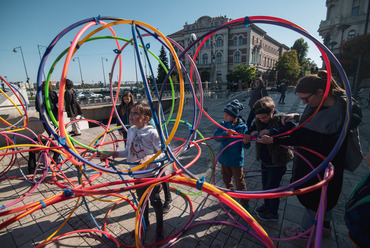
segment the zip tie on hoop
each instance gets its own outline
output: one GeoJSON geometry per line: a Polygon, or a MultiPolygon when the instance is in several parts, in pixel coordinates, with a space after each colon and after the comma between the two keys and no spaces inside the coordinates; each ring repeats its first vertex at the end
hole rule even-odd
{"type": "Polygon", "coordinates": [[[42,206],[42,208],[45,208],[47,206],[43,200],[40,200],[40,202],[42,206]]]}
{"type": "Polygon", "coordinates": [[[94,21],[95,19],[96,25],[100,24],[100,19],[101,19],[100,15],[96,17],[93,17],[94,21]]]}
{"type": "Polygon", "coordinates": [[[70,188],[62,190],[64,191],[64,196],[66,197],[70,197],[74,195],[74,194],[70,188]]]}
{"type": "Polygon", "coordinates": [[[246,16],[243,23],[246,27],[248,27],[250,23],[250,20],[248,16],[246,16]]]}
{"type": "Polygon", "coordinates": [[[197,180],[196,184],[196,188],[199,190],[201,190],[203,186],[205,179],[204,175],[203,177],[197,180]]]}
{"type": "Polygon", "coordinates": [[[130,167],[128,173],[128,174],[130,177],[134,177],[133,173],[132,172],[130,167]]]}

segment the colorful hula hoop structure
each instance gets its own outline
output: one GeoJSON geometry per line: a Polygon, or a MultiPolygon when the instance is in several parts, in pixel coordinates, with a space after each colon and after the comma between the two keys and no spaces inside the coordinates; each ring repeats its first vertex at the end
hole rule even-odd
{"type": "MultiPolygon", "coordinates": [[[[118,247],[131,245],[121,243],[107,228],[107,221],[114,208],[126,201],[136,213],[135,224],[136,247],[144,247],[145,225],[142,221],[143,209],[154,186],[163,182],[169,182],[177,192],[185,198],[190,207],[190,217],[186,224],[174,234],[159,243],[149,244],[170,247],[186,230],[204,224],[223,224],[238,228],[254,236],[267,247],[274,247],[273,240],[284,240],[270,237],[253,217],[234,198],[260,199],[267,198],[286,197],[309,192],[321,188],[322,192],[321,203],[317,213],[317,226],[311,227],[310,243],[316,230],[315,247],[320,247],[321,243],[323,216],[326,206],[326,187],[335,172],[330,162],[338,150],[348,130],[352,106],[350,88],[346,74],[335,56],[322,44],[301,27],[284,19],[267,16],[251,16],[230,21],[212,30],[193,41],[188,47],[184,48],[148,24],[134,20],[100,16],[79,21],[66,28],[51,41],[43,56],[39,67],[37,79],[37,95],[40,100],[39,104],[44,122],[53,136],[47,137],[35,134],[29,129],[28,106],[22,95],[15,86],[0,77],[17,97],[18,102],[11,101],[21,117],[14,125],[1,117],[0,139],[5,139],[7,146],[1,147],[0,161],[6,159],[11,162],[0,172],[1,180],[10,180],[17,177],[7,177],[7,172],[17,164],[18,157],[29,151],[42,153],[38,159],[38,166],[44,165],[43,174],[27,176],[19,169],[22,177],[34,186],[22,197],[1,207],[0,216],[7,216],[0,225],[0,230],[34,212],[51,205],[68,201],[75,201],[75,205],[62,225],[36,247],[40,247],[68,235],[85,232],[100,233],[118,247]],[[203,115],[213,122],[216,127],[220,125],[209,116],[203,108],[203,91],[199,73],[194,62],[206,40],[219,31],[232,25],[249,25],[258,23],[274,25],[289,29],[303,35],[314,43],[322,54],[328,73],[327,85],[330,85],[331,71],[330,62],[337,68],[344,83],[347,99],[347,113],[341,135],[331,153],[326,158],[316,153],[324,161],[316,168],[312,167],[312,172],[302,179],[281,188],[262,191],[231,191],[216,185],[214,176],[217,159],[207,142],[215,138],[205,138],[198,129],[203,115]],[[117,112],[116,105],[119,97],[120,83],[115,94],[110,76],[110,91],[112,102],[112,109],[107,126],[92,119],[88,120],[105,130],[89,144],[83,144],[69,136],[66,129],[72,123],[65,123],[63,116],[65,82],[72,57],[88,43],[111,39],[114,43],[115,59],[112,66],[111,75],[117,73],[119,83],[123,77],[122,68],[125,61],[122,53],[129,45],[133,46],[147,99],[152,110],[154,124],[160,136],[162,147],[150,160],[131,169],[118,170],[109,159],[102,166],[94,162],[99,154],[108,150],[116,150],[120,141],[115,134],[116,128],[109,127],[113,117],[117,112]],[[251,226],[247,228],[229,214],[234,223],[222,221],[206,221],[194,223],[209,197],[206,197],[195,211],[188,195],[192,194],[179,189],[179,186],[197,189],[199,195],[202,191],[218,200],[232,209],[251,226]],[[162,62],[150,50],[150,43],[144,43],[148,37],[163,45],[171,55],[175,62],[159,90],[149,58],[154,58],[165,68],[162,62]],[[83,229],[57,236],[57,234],[66,223],[77,208],[81,200],[96,225],[96,229],[83,229]],[[42,74],[49,55],[67,33],[78,30],[70,46],[63,51],[52,64],[47,77],[44,103],[41,90],[42,74]],[[49,96],[50,78],[55,67],[59,62],[63,62],[63,68],[60,80],[58,122],[50,109],[49,96]],[[53,184],[60,188],[60,193],[24,206],[15,206],[18,202],[32,194],[41,183],[53,184]],[[165,176],[156,178],[135,179],[134,176],[149,171],[141,169],[155,160],[163,151],[167,157],[161,161],[163,165],[153,170],[160,170],[173,165],[174,172],[165,176]],[[191,172],[191,166],[196,164],[201,154],[201,145],[208,147],[212,172],[208,179],[198,177],[191,172]],[[106,214],[104,225],[100,227],[90,209],[88,197],[111,204],[110,210],[106,214]],[[190,86],[194,108],[191,122],[182,119],[185,95],[185,83],[190,86]],[[172,106],[169,116],[165,116],[161,102],[166,84],[170,84],[172,91],[172,106]],[[324,169],[326,175],[316,184],[298,191],[292,189],[318,175],[324,169]],[[130,26],[131,38],[118,37],[113,29],[120,26],[130,26]],[[171,77],[175,71],[179,77],[179,91],[178,104],[176,108],[176,94],[171,77]],[[143,186],[149,187],[139,203],[132,191],[143,186]],[[119,180],[102,183],[97,180],[104,175],[117,175],[119,180]],[[143,62],[148,64],[154,87],[150,87],[144,67],[143,62]],[[190,130],[186,138],[175,137],[179,128],[190,130]],[[63,160],[57,164],[49,154],[51,150],[58,153],[63,160]],[[15,142],[17,135],[29,140],[32,144],[19,144],[15,142]],[[182,65],[182,59],[189,60],[192,66],[189,73],[182,65]],[[184,154],[188,155],[191,150],[191,161],[185,164],[180,160],[184,154]],[[198,47],[193,58],[188,53],[189,49],[193,48],[197,43],[198,47]],[[18,132],[27,129],[31,134],[26,136],[18,132]],[[108,31],[111,35],[98,36],[99,32],[108,31]],[[156,108],[153,102],[153,95],[159,100],[156,108]],[[66,171],[71,169],[74,173],[67,176],[66,171]],[[182,53],[177,56],[174,46],[182,53]],[[175,112],[177,117],[171,118],[175,112]],[[110,200],[105,200],[108,195],[110,200]]],[[[242,133],[231,137],[235,140],[232,144],[242,141],[242,133]]],[[[321,107],[330,90],[328,86],[320,106],[321,107]]],[[[10,100],[6,92],[0,91],[10,100]]],[[[317,113],[318,109],[310,119],[317,113]]]]}

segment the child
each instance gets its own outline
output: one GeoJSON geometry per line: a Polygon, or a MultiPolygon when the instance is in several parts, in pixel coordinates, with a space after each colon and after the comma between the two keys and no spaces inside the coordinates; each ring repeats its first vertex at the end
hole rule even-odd
{"type": "MultiPolygon", "coordinates": [[[[285,174],[287,162],[293,158],[293,154],[289,149],[281,147],[280,145],[271,144],[267,145],[256,142],[256,152],[257,160],[261,160],[261,169],[263,190],[278,188],[280,184],[283,175],[285,174]]],[[[256,116],[255,122],[245,135],[244,139],[244,143],[250,143],[250,135],[257,135],[260,137],[264,135],[274,135],[285,132],[294,128],[295,126],[292,122],[288,122],[283,125],[281,121],[281,113],[275,115],[275,104],[271,97],[266,96],[258,100],[253,106],[253,110],[256,116]]],[[[279,198],[275,198],[273,199],[264,199],[264,204],[255,210],[260,219],[268,221],[278,221],[278,216],[279,198]]]]}
{"type": "MultiPolygon", "coordinates": [[[[121,119],[122,123],[127,126],[128,124],[129,126],[129,118],[130,110],[134,104],[134,100],[132,95],[130,91],[124,91],[121,97],[121,103],[118,107],[117,111],[119,115],[119,118],[117,118],[117,126],[121,126],[119,119],[121,119]]],[[[119,133],[122,135],[125,140],[127,138],[127,134],[124,130],[120,129],[119,133]]]]}
{"type": "MultiPolygon", "coordinates": [[[[114,158],[121,157],[127,157],[127,163],[137,163],[141,164],[148,160],[161,149],[161,142],[156,129],[151,125],[147,125],[152,117],[152,113],[148,102],[143,100],[136,103],[131,107],[129,118],[130,124],[135,126],[128,129],[126,146],[126,150],[106,153],[102,153],[99,158],[102,160],[110,156],[114,158]]],[[[164,239],[163,219],[163,207],[159,193],[160,191],[160,184],[154,187],[150,197],[151,204],[155,210],[157,225],[157,241],[160,241],[164,239]]],[[[147,173],[135,175],[135,178],[153,178],[157,176],[160,170],[155,170],[147,173]]],[[[147,205],[144,214],[145,225],[147,229],[150,225],[149,220],[149,210],[147,205]]],[[[159,166],[161,162],[149,164],[140,170],[146,170],[155,168],[159,166]]],[[[147,187],[141,187],[136,190],[139,200],[142,197],[147,187]]],[[[164,157],[163,153],[155,159],[160,159],[164,157]]],[[[138,165],[130,165],[132,168],[138,165]]]]}
{"type": "MultiPolygon", "coordinates": [[[[224,183],[227,189],[234,190],[234,186],[232,180],[233,176],[237,190],[242,191],[246,191],[247,189],[246,184],[244,180],[243,168],[244,164],[244,150],[241,148],[249,148],[249,144],[247,147],[243,145],[244,144],[240,142],[232,145],[225,149],[219,158],[219,162],[221,165],[221,172],[224,183]]],[[[238,100],[234,100],[227,105],[224,109],[224,119],[226,119],[219,124],[227,129],[227,131],[219,127],[214,134],[215,137],[226,136],[230,136],[234,133],[244,134],[247,130],[247,126],[246,125],[238,113],[243,109],[243,105],[238,100]]],[[[221,151],[229,144],[237,140],[236,139],[228,138],[220,138],[215,141],[221,142],[220,151],[221,151]]],[[[248,204],[248,199],[241,199],[240,203],[247,211],[249,207],[248,204]]]]}

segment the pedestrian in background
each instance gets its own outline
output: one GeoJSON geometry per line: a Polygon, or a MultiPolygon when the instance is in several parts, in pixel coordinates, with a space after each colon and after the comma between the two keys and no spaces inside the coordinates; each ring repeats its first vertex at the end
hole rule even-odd
{"type": "MultiPolygon", "coordinates": [[[[74,85],[72,81],[68,79],[66,79],[66,87],[64,99],[65,101],[65,111],[67,112],[67,116],[69,117],[71,121],[77,120],[77,116],[82,115],[82,111],[80,106],[77,100],[77,96],[75,91],[74,89],[74,85]]],[[[81,132],[80,127],[78,122],[77,121],[72,124],[72,131],[68,133],[72,135],[72,136],[76,136],[81,135],[81,132]]]]}
{"type": "Polygon", "coordinates": [[[249,116],[248,116],[246,124],[249,130],[255,117],[255,115],[253,111],[253,106],[257,100],[258,100],[265,96],[268,96],[267,90],[266,90],[264,81],[263,81],[262,77],[258,77],[254,82],[252,86],[251,97],[248,104],[250,108],[249,116]]]}
{"type": "Polygon", "coordinates": [[[285,102],[285,100],[287,88],[287,82],[286,84],[285,79],[283,79],[283,80],[279,87],[279,91],[281,94],[280,98],[278,103],[285,104],[284,100],[285,102]]]}

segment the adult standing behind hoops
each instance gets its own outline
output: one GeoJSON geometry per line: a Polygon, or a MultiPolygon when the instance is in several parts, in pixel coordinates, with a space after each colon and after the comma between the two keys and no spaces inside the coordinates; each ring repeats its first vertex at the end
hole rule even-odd
{"type": "MultiPolygon", "coordinates": [[[[129,118],[130,110],[134,104],[134,101],[132,93],[129,91],[124,91],[121,97],[121,103],[118,107],[117,112],[118,110],[119,119],[117,118],[117,126],[121,126],[121,124],[119,120],[120,119],[121,119],[122,123],[128,128],[129,122],[129,118]]],[[[119,132],[123,137],[125,140],[127,137],[127,132],[122,128],[123,129],[119,129],[119,132]]]]}
{"type": "MultiPolygon", "coordinates": [[[[314,117],[302,127],[289,135],[273,138],[266,135],[256,141],[265,144],[269,144],[273,143],[282,145],[306,147],[320,153],[325,157],[329,155],[338,140],[343,127],[346,113],[346,97],[343,89],[339,87],[335,80],[332,78],[328,95],[324,102],[322,107],[314,117]]],[[[302,116],[295,114],[287,114],[288,119],[294,119],[300,123],[305,122],[317,109],[323,98],[327,83],[327,72],[322,70],[315,74],[311,74],[300,79],[297,84],[296,91],[303,104],[307,104],[302,116]]],[[[342,187],[345,162],[346,141],[345,141],[331,161],[335,169],[334,175],[327,188],[327,203],[323,226],[323,234],[329,236],[331,231],[332,210],[337,204],[342,187]]],[[[315,220],[316,212],[319,205],[321,193],[321,188],[311,192],[303,194],[297,196],[300,202],[305,208],[301,227],[289,227],[283,230],[287,236],[296,236],[311,228],[315,220]]],[[[313,170],[300,156],[295,156],[291,181],[294,182],[304,177],[313,170]]],[[[316,168],[324,161],[316,155],[299,147],[296,147],[297,152],[301,154],[305,158],[316,168]]],[[[354,101],[352,112],[350,129],[357,127],[362,119],[362,111],[354,101]]],[[[316,176],[311,179],[295,188],[295,189],[304,188],[320,182],[316,176]]],[[[319,176],[324,177],[324,171],[321,171],[319,176]]]]}
{"type": "Polygon", "coordinates": [[[254,82],[252,86],[251,97],[248,104],[250,108],[249,116],[248,116],[246,124],[247,124],[248,129],[250,129],[253,121],[255,117],[255,115],[253,111],[253,106],[257,100],[261,99],[263,97],[268,96],[267,90],[266,90],[264,82],[261,76],[254,81],[254,82]]]}
{"type": "MultiPolygon", "coordinates": [[[[75,91],[73,87],[74,87],[72,80],[66,79],[66,87],[64,99],[65,101],[65,111],[67,112],[67,116],[70,118],[71,121],[77,120],[76,119],[78,115],[82,115],[82,111],[80,106],[77,100],[77,96],[75,91]]],[[[72,131],[68,133],[74,136],[76,136],[81,135],[81,131],[78,122],[74,122],[72,125],[72,131]]]]}

